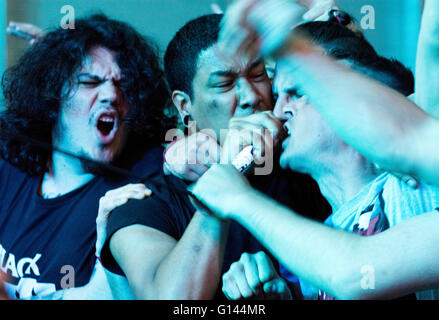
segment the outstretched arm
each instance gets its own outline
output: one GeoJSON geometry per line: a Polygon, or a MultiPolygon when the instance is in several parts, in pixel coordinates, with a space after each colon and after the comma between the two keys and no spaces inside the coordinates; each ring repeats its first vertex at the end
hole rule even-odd
{"type": "Polygon", "coordinates": [[[439,122],[402,95],[391,89],[346,67],[326,56],[319,54],[318,49],[291,33],[291,28],[300,22],[300,10],[294,2],[283,0],[268,0],[260,2],[252,1],[242,2],[248,6],[231,6],[225,15],[224,24],[220,34],[220,40],[225,48],[230,44],[229,50],[224,49],[225,56],[237,53],[253,56],[262,54],[282,56],[284,58],[277,65],[283,64],[294,76],[303,93],[309,97],[311,102],[321,113],[340,137],[382,168],[415,176],[430,183],[439,183],[439,172],[436,166],[439,161],[439,153],[436,147],[439,136],[439,122]],[[236,37],[237,34],[245,34],[247,37],[236,37]]]}
{"type": "Polygon", "coordinates": [[[294,78],[302,92],[308,96],[310,101],[326,119],[341,138],[360,152],[366,157],[388,170],[410,174],[430,183],[439,184],[439,173],[436,166],[439,161],[439,153],[436,147],[439,136],[439,122],[402,95],[372,79],[366,77],[335,61],[328,57],[319,54],[310,49],[305,53],[297,52],[288,56],[279,63],[280,67],[287,68],[294,78]]]}
{"type": "Polygon", "coordinates": [[[434,117],[439,118],[439,93],[437,89],[439,85],[439,40],[438,36],[439,32],[439,1],[433,0],[425,0],[420,32],[418,42],[416,66],[415,101],[419,106],[434,117]]]}
{"type": "Polygon", "coordinates": [[[256,235],[288,268],[300,278],[341,299],[364,299],[395,298],[413,292],[436,287],[439,283],[439,263],[435,257],[439,252],[437,244],[439,236],[436,230],[439,223],[439,213],[435,212],[418,216],[384,232],[372,237],[364,237],[330,228],[292,213],[286,208],[282,208],[277,204],[266,198],[258,204],[259,210],[241,211],[239,220],[251,233],[256,235]],[[267,216],[267,212],[274,213],[267,216]]]}
{"type": "Polygon", "coordinates": [[[301,279],[340,299],[370,299],[398,297],[413,292],[439,286],[439,261],[437,257],[439,253],[437,228],[439,224],[439,212],[427,213],[405,221],[382,233],[369,237],[365,237],[329,227],[301,216],[250,187],[243,177],[232,167],[224,165],[213,165],[197,183],[193,193],[218,216],[236,220],[252,233],[280,262],[301,279]]]}

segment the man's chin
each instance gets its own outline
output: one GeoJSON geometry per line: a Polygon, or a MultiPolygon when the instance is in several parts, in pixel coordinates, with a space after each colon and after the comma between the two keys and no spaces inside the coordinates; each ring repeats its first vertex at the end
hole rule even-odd
{"type": "Polygon", "coordinates": [[[87,172],[96,175],[107,175],[111,174],[111,170],[108,167],[112,165],[117,157],[117,154],[108,150],[103,151],[94,153],[95,154],[82,157],[84,158],[81,162],[82,168],[87,172]]]}
{"type": "Polygon", "coordinates": [[[110,162],[104,162],[96,159],[92,159],[88,160],[85,159],[81,160],[81,165],[84,171],[88,173],[90,173],[94,175],[106,175],[109,173],[105,173],[109,170],[106,168],[109,163],[110,162]]]}
{"type": "Polygon", "coordinates": [[[302,172],[301,168],[298,166],[297,165],[298,161],[297,158],[294,158],[291,156],[286,155],[285,153],[286,152],[282,153],[280,158],[279,161],[280,167],[285,170],[289,170],[297,172],[302,172]]]}

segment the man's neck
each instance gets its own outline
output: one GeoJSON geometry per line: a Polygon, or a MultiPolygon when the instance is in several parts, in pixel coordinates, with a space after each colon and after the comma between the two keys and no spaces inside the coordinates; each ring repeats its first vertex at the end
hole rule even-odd
{"type": "Polygon", "coordinates": [[[49,170],[45,173],[41,183],[40,193],[42,197],[47,199],[59,197],[81,187],[93,179],[94,175],[85,171],[82,166],[80,160],[55,152],[52,154],[52,159],[49,165],[49,170]]]}
{"type": "Polygon", "coordinates": [[[344,157],[340,157],[335,161],[326,166],[319,172],[312,175],[319,185],[322,195],[327,199],[331,206],[334,213],[343,205],[355,197],[361,190],[378,176],[377,170],[360,155],[351,154],[344,157]]]}

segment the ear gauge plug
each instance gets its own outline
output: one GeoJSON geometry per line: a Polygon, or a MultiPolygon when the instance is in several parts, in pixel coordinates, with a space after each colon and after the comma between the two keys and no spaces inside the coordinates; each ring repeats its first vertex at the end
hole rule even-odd
{"type": "Polygon", "coordinates": [[[191,118],[189,114],[187,113],[185,114],[184,115],[182,119],[183,124],[187,129],[189,126],[189,122],[191,118]]]}

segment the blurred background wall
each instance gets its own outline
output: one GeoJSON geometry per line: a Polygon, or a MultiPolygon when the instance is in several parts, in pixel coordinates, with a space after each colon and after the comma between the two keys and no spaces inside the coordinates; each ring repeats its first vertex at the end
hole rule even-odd
{"type": "MultiPolygon", "coordinates": [[[[6,23],[10,21],[23,21],[35,24],[47,30],[60,25],[61,19],[66,15],[61,12],[61,8],[67,4],[74,8],[76,18],[93,13],[101,12],[134,25],[142,34],[150,36],[156,41],[163,52],[168,42],[179,28],[186,22],[194,17],[213,12],[216,6],[224,10],[232,0],[0,0],[0,72],[3,73],[5,67],[12,65],[28,46],[26,41],[5,34],[6,23]]],[[[337,3],[360,23],[366,17],[366,13],[361,13],[365,6],[371,6],[374,10],[375,21],[373,29],[364,30],[367,37],[382,55],[399,59],[414,71],[417,40],[421,11],[421,0],[338,0],[337,3]]]]}
{"type": "MultiPolygon", "coordinates": [[[[95,13],[103,13],[113,18],[127,22],[135,26],[138,31],[154,39],[161,49],[165,51],[167,43],[178,29],[189,20],[201,15],[213,12],[211,4],[215,3],[222,8],[226,7],[228,0],[211,1],[207,0],[7,0],[7,21],[26,21],[37,25],[47,30],[54,27],[58,27],[65,14],[61,13],[61,8],[67,4],[74,8],[76,18],[95,13]]],[[[28,45],[23,41],[8,35],[8,54],[7,62],[10,66],[28,45]]]]}
{"type": "Polygon", "coordinates": [[[6,0],[0,0],[0,53],[0,74],[3,74],[3,72],[6,66],[7,47],[6,44],[6,35],[5,31],[6,25],[7,15],[6,0]]]}
{"type": "Polygon", "coordinates": [[[415,70],[415,62],[418,36],[422,11],[422,0],[336,0],[340,7],[352,15],[360,25],[363,18],[367,18],[367,10],[362,14],[362,8],[366,9],[370,7],[374,8],[375,18],[375,29],[365,29],[364,32],[367,38],[377,50],[379,54],[389,57],[398,59],[413,71],[415,70]]]}

